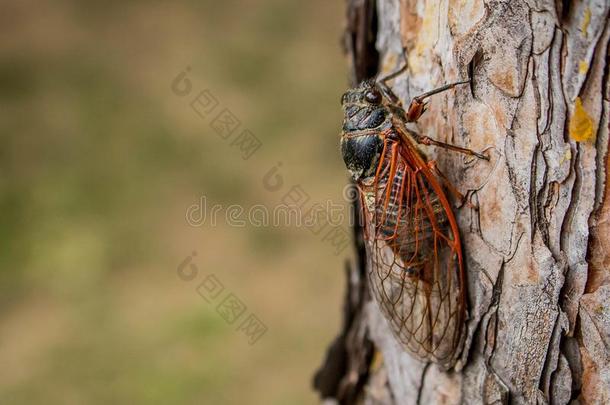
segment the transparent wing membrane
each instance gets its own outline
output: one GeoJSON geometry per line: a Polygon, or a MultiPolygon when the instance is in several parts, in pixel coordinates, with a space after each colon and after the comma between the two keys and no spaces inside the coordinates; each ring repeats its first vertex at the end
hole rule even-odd
{"type": "Polygon", "coordinates": [[[458,230],[451,208],[439,182],[426,163],[412,146],[395,136],[386,136],[381,159],[368,193],[372,204],[364,205],[368,221],[366,234],[369,257],[371,261],[370,279],[374,295],[395,336],[408,351],[424,361],[433,361],[449,367],[454,363],[456,351],[460,344],[461,331],[465,315],[464,274],[458,230]]]}

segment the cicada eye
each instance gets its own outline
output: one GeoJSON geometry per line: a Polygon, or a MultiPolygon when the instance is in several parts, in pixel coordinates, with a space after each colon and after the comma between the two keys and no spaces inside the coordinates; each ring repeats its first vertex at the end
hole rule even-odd
{"type": "Polygon", "coordinates": [[[346,103],[348,98],[348,93],[344,93],[341,98],[341,103],[342,105],[346,103]]]}
{"type": "Polygon", "coordinates": [[[365,98],[367,102],[374,104],[379,104],[381,101],[381,94],[375,89],[371,90],[368,90],[365,94],[365,98]]]}

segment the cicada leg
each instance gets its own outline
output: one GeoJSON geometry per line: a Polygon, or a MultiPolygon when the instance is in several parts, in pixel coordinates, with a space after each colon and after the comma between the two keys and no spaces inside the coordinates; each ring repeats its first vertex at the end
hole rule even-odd
{"type": "MultiPolygon", "coordinates": [[[[467,155],[476,157],[484,160],[489,161],[489,157],[486,156],[481,153],[474,151],[470,149],[447,143],[435,140],[427,136],[422,135],[410,129],[405,126],[403,130],[417,143],[429,146],[431,145],[440,147],[454,151],[460,153],[467,155]]],[[[486,148],[485,150],[490,149],[486,148]]]]}
{"type": "Polygon", "coordinates": [[[426,110],[426,105],[424,102],[425,99],[433,95],[449,90],[458,85],[463,84],[470,83],[470,79],[451,83],[432,90],[417,96],[412,99],[408,109],[406,111],[406,116],[407,122],[416,122],[426,110]]]}
{"type": "Polygon", "coordinates": [[[399,98],[388,85],[387,82],[395,78],[404,72],[407,68],[406,62],[403,66],[396,71],[384,77],[378,81],[378,85],[386,97],[390,99],[392,103],[402,108],[402,102],[399,98]]]}
{"type": "Polygon", "coordinates": [[[403,60],[403,65],[395,71],[377,80],[379,86],[384,95],[392,101],[396,105],[402,108],[402,102],[399,98],[388,85],[387,82],[391,81],[403,73],[407,70],[408,66],[406,55],[406,50],[403,46],[402,54],[403,60]]]}
{"type": "Polygon", "coordinates": [[[467,148],[461,147],[451,144],[435,140],[427,136],[423,136],[411,131],[411,135],[416,134],[413,137],[415,141],[424,145],[432,145],[440,147],[471,156],[474,156],[480,159],[484,160],[489,161],[489,157],[486,156],[480,153],[467,148]]]}

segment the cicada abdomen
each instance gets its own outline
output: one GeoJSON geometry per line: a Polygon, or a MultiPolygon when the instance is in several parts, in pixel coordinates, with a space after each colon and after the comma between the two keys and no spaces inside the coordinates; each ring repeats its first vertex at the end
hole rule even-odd
{"type": "Polygon", "coordinates": [[[412,139],[414,134],[403,125],[409,115],[385,94],[388,90],[370,80],[345,93],[342,100],[345,116],[341,141],[341,149],[347,167],[359,187],[366,222],[365,235],[369,266],[370,282],[374,296],[394,335],[404,348],[421,360],[435,362],[446,368],[453,366],[460,350],[466,314],[465,279],[460,241],[456,221],[436,170],[415,147],[412,139]]]}

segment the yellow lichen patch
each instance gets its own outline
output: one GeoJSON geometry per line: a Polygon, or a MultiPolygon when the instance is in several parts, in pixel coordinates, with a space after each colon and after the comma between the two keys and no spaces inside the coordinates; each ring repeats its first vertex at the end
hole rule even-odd
{"type": "Polygon", "coordinates": [[[585,60],[581,60],[579,63],[579,72],[581,75],[585,75],[587,73],[588,69],[588,64],[585,60]]]}
{"type": "Polygon", "coordinates": [[[593,127],[593,120],[583,107],[580,97],[576,97],[574,111],[570,120],[569,127],[569,132],[570,138],[577,142],[583,142],[591,140],[594,138],[593,127]]]}
{"type": "Polygon", "coordinates": [[[591,11],[589,7],[586,7],[584,14],[582,23],[580,27],[584,37],[587,38],[588,34],[587,35],[587,30],[590,23],[591,15],[591,11]]]}

